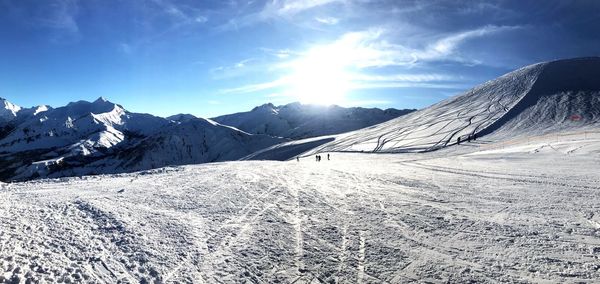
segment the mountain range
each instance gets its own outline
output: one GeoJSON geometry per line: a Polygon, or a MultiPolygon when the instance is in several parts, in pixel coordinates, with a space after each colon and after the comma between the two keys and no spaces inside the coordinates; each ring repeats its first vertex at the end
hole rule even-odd
{"type": "Polygon", "coordinates": [[[24,180],[42,177],[55,177],[138,171],[166,166],[246,159],[288,160],[296,156],[325,152],[375,152],[386,153],[429,152],[453,146],[474,136],[485,137],[486,143],[563,131],[598,130],[600,123],[600,57],[591,57],[540,63],[524,67],[475,87],[462,94],[417,111],[409,110],[350,108],[304,105],[297,103],[280,106],[264,104],[250,111],[206,119],[187,114],[180,114],[166,118],[126,111],[122,106],[101,98],[93,102],[80,101],[56,108],[45,106],[23,108],[0,98],[0,180],[24,180]]]}
{"type": "Polygon", "coordinates": [[[222,124],[232,126],[249,133],[258,134],[266,134],[271,136],[298,139],[342,133],[366,127],[387,121],[409,113],[416,109],[405,109],[401,110],[395,109],[362,108],[358,107],[346,108],[334,105],[329,106],[317,105],[306,105],[295,103],[279,106],[269,103],[256,107],[248,112],[243,112],[211,118],[213,120],[222,124]]]}
{"type": "Polygon", "coordinates": [[[304,137],[316,136],[325,133],[339,133],[349,130],[353,130],[397,117],[407,111],[354,108],[348,109],[335,106],[327,107],[293,104],[277,107],[270,104],[258,107],[251,112],[210,119],[199,118],[188,114],[180,114],[164,118],[148,114],[132,113],[122,107],[103,98],[92,102],[80,101],[56,108],[45,106],[22,108],[4,99],[0,99],[0,180],[24,180],[42,177],[56,177],[137,171],[172,165],[190,164],[236,160],[262,149],[298,137],[299,133],[304,137]],[[242,122],[241,127],[252,126],[247,132],[214,120],[242,122]],[[280,109],[283,116],[263,116],[267,109],[280,109]],[[314,122],[301,124],[299,120],[315,115],[314,122]],[[266,127],[269,131],[260,131],[259,126],[266,127]],[[335,130],[336,123],[344,127],[335,130]],[[321,129],[321,125],[331,125],[326,129],[321,129]],[[321,110],[324,114],[316,115],[321,110]]]}

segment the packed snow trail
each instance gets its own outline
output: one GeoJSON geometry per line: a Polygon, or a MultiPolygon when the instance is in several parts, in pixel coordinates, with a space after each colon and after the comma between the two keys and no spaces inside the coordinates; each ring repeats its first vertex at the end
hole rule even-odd
{"type": "Polygon", "coordinates": [[[287,162],[236,162],[160,169],[141,173],[3,184],[0,194],[0,280],[30,280],[43,282],[158,283],[164,282],[225,283],[239,282],[262,283],[372,283],[500,281],[518,282],[565,281],[592,281],[600,277],[600,176],[595,170],[599,162],[597,155],[534,154],[470,155],[441,158],[423,155],[368,155],[335,153],[330,161],[315,162],[313,157],[287,162]]]}

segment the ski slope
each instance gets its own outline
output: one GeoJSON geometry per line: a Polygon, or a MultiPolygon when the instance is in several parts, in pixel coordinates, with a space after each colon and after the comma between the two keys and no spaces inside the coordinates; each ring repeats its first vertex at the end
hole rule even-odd
{"type": "Polygon", "coordinates": [[[311,153],[336,151],[353,152],[382,152],[387,153],[410,152],[427,152],[457,144],[459,137],[463,142],[469,135],[486,136],[495,142],[520,136],[539,135],[556,131],[573,130],[590,126],[597,127],[600,123],[600,81],[597,76],[600,72],[600,57],[563,60],[536,64],[522,68],[476,87],[463,94],[446,100],[426,108],[384,123],[338,136],[335,140],[317,148],[311,153]]]}
{"type": "Polygon", "coordinates": [[[471,282],[593,282],[600,277],[600,175],[597,170],[600,160],[600,139],[555,142],[551,139],[468,153],[435,152],[423,154],[374,154],[332,153],[332,160],[318,163],[311,157],[286,162],[248,161],[165,168],[137,173],[2,184],[0,191],[0,273],[0,279],[9,280],[56,282],[207,283],[340,283],[471,282]]]}

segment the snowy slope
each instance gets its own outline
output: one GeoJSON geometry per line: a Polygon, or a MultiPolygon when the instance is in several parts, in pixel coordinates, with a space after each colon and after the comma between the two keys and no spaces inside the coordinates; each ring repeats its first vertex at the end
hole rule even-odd
{"type": "Polygon", "coordinates": [[[364,108],[345,108],[336,106],[305,105],[298,103],[293,103],[277,107],[269,103],[256,107],[251,111],[232,114],[213,118],[217,122],[235,127],[249,133],[261,134],[296,139],[342,133],[374,125],[408,113],[415,110],[401,110],[391,109],[383,110],[374,108],[370,109],[364,108]]]}
{"type": "Polygon", "coordinates": [[[600,144],[596,139],[587,150],[581,149],[571,154],[553,151],[478,154],[445,157],[439,152],[400,155],[339,153],[333,155],[331,161],[315,162],[313,158],[287,162],[232,162],[157,169],[138,173],[38,181],[0,185],[0,282],[17,283],[405,283],[595,283],[600,277],[600,213],[600,174],[598,170],[600,144]]]}
{"type": "Polygon", "coordinates": [[[459,137],[463,140],[469,135],[476,134],[480,136],[489,135],[486,139],[507,139],[517,136],[534,135],[563,130],[594,126],[600,122],[600,64],[600,58],[581,58],[577,59],[541,63],[525,67],[478,86],[461,95],[446,100],[424,109],[375,126],[338,136],[336,140],[320,147],[317,151],[418,152],[435,150],[450,145],[456,144],[459,137]]]}

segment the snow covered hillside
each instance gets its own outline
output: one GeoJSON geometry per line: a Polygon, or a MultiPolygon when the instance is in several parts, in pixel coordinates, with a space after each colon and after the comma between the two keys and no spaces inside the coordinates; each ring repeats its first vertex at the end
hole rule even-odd
{"type": "Polygon", "coordinates": [[[218,163],[170,168],[135,173],[2,184],[0,191],[0,281],[18,282],[177,283],[404,283],[409,282],[452,283],[591,283],[600,278],[600,175],[597,170],[600,162],[600,140],[588,137],[584,140],[558,143],[553,141],[460,155],[437,152],[410,154],[377,154],[333,153],[331,161],[315,162],[312,157],[290,162],[254,161],[218,163]]]}
{"type": "Polygon", "coordinates": [[[127,172],[164,166],[230,160],[236,160],[260,149],[283,141],[282,139],[250,134],[207,120],[190,116],[179,116],[177,120],[161,118],[147,114],[132,113],[127,111],[121,106],[101,98],[93,102],[79,101],[54,109],[45,106],[29,109],[22,109],[2,99],[4,106],[0,111],[5,119],[0,124],[0,180],[20,180],[41,177],[54,177],[93,174],[127,172]]]}
{"type": "Polygon", "coordinates": [[[404,109],[406,110],[389,109],[383,110],[375,108],[345,108],[336,106],[305,105],[298,103],[293,103],[277,107],[269,103],[256,107],[251,111],[232,114],[213,118],[217,122],[235,127],[249,133],[262,134],[273,136],[297,139],[342,133],[367,127],[407,114],[415,110],[404,109]]]}
{"type": "Polygon", "coordinates": [[[530,135],[538,135],[551,132],[600,127],[600,57],[565,60],[537,64],[525,67],[478,86],[459,96],[454,97],[426,108],[372,127],[337,136],[335,140],[322,146],[314,151],[420,152],[435,150],[450,145],[456,144],[459,137],[464,141],[470,135],[484,136],[495,141],[530,135]]]}

